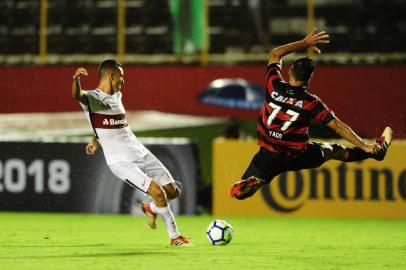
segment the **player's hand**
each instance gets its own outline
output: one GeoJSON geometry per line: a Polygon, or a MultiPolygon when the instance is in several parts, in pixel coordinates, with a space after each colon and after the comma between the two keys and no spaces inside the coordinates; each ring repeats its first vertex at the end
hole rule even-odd
{"type": "Polygon", "coordinates": [[[77,69],[73,76],[74,79],[80,78],[80,76],[88,76],[87,70],[85,68],[81,67],[77,69]]]}
{"type": "Polygon", "coordinates": [[[93,141],[88,144],[87,143],[86,149],[86,153],[89,155],[94,155],[99,147],[99,145],[97,141],[93,141]]]}
{"type": "Polygon", "coordinates": [[[305,44],[311,49],[315,52],[319,54],[321,53],[321,50],[315,45],[322,43],[329,43],[329,35],[324,31],[320,31],[316,29],[318,28],[314,28],[314,30],[305,37],[304,40],[305,44]]]}
{"type": "Polygon", "coordinates": [[[376,154],[381,150],[381,146],[377,143],[372,143],[374,144],[366,144],[363,148],[364,151],[368,153],[375,154],[376,154]]]}

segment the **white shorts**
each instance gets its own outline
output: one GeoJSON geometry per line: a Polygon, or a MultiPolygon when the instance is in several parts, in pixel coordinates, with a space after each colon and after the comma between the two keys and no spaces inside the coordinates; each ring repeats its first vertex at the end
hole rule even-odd
{"type": "Polygon", "coordinates": [[[159,185],[163,186],[167,184],[175,182],[171,174],[161,162],[150,152],[139,160],[132,162],[124,163],[120,163],[114,164],[109,166],[114,175],[121,179],[130,185],[130,186],[135,187],[143,191],[143,192],[147,192],[148,189],[152,180],[155,180],[159,185]]]}

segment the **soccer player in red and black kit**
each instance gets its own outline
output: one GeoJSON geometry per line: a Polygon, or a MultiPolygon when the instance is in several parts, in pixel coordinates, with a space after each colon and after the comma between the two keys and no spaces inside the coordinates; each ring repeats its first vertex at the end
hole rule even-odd
{"type": "Polygon", "coordinates": [[[316,46],[321,43],[329,43],[329,37],[326,32],[314,30],[302,40],[281,46],[272,50],[267,67],[266,88],[266,99],[258,117],[257,133],[260,150],[253,158],[242,179],[234,184],[230,190],[230,195],[235,198],[241,200],[252,196],[262,185],[267,184],[277,175],[285,172],[318,167],[330,159],[346,162],[357,161],[372,158],[378,160],[383,160],[392,139],[392,128],[386,127],[382,135],[375,143],[369,144],[362,139],[347,125],[338,119],[332,111],[316,96],[308,92],[308,84],[314,72],[314,63],[309,57],[296,59],[289,70],[289,79],[286,83],[281,76],[281,63],[284,56],[300,49],[308,47],[317,53],[321,52],[316,46]],[[326,125],[356,147],[348,147],[334,143],[320,143],[308,141],[308,129],[311,120],[318,121],[326,125]]]}

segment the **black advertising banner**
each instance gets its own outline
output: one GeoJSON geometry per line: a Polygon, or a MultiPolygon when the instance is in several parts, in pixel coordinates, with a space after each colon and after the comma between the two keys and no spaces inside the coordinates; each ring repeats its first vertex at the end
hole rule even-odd
{"type": "MultiPolygon", "coordinates": [[[[0,211],[42,211],[65,212],[106,213],[126,213],[139,214],[138,204],[149,199],[140,191],[130,187],[111,173],[104,159],[102,151],[98,151],[95,156],[87,156],[84,151],[85,143],[50,143],[28,142],[0,142],[0,211]]],[[[182,182],[184,194],[181,198],[171,203],[174,212],[182,214],[194,214],[196,210],[196,186],[199,179],[197,145],[187,140],[151,140],[146,145],[169,170],[177,181],[182,182]]]]}

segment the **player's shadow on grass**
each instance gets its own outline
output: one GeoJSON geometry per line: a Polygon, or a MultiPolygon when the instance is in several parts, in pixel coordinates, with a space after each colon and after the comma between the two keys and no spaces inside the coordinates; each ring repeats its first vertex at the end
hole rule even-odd
{"type": "Polygon", "coordinates": [[[12,256],[4,257],[0,256],[0,259],[50,259],[71,258],[81,258],[102,257],[121,257],[146,256],[167,255],[174,254],[170,252],[145,251],[135,251],[133,252],[126,252],[108,253],[104,253],[82,254],[65,254],[49,256],[12,256]]]}
{"type": "Polygon", "coordinates": [[[68,248],[73,247],[71,248],[80,247],[94,247],[109,246],[105,244],[83,244],[81,245],[1,245],[0,248],[68,248]]]}

